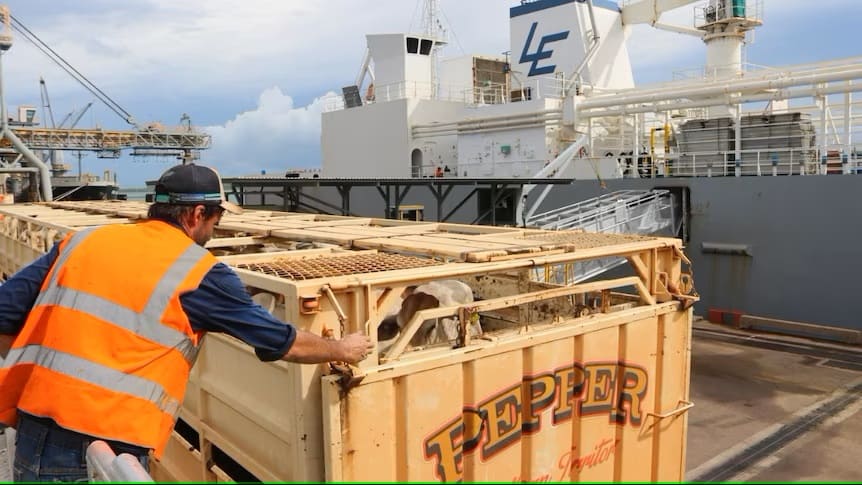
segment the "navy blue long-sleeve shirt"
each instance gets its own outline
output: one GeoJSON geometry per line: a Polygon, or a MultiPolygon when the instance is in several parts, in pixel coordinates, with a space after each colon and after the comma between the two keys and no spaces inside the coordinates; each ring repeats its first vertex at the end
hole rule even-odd
{"type": "MultiPolygon", "coordinates": [[[[257,357],[264,361],[273,361],[282,357],[294,342],[296,335],[295,328],[276,319],[265,309],[252,301],[240,279],[233,270],[223,263],[218,263],[206,274],[197,289],[180,296],[180,302],[194,330],[226,333],[254,347],[257,357]]],[[[57,244],[50,251],[16,273],[0,286],[0,334],[15,335],[20,331],[39,293],[40,287],[59,253],[57,244]]]]}

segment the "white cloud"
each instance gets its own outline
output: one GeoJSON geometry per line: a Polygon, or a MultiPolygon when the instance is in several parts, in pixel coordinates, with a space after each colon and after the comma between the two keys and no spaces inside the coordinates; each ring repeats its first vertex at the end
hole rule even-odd
{"type": "Polygon", "coordinates": [[[328,98],[335,95],[330,92],[306,106],[297,108],[291,96],[284,94],[279,87],[271,87],[262,92],[255,109],[241,113],[223,125],[203,128],[213,137],[213,145],[204,158],[220,168],[226,174],[242,175],[253,171],[248,168],[265,169],[269,173],[282,171],[287,168],[310,167],[319,165],[320,117],[328,98]]]}

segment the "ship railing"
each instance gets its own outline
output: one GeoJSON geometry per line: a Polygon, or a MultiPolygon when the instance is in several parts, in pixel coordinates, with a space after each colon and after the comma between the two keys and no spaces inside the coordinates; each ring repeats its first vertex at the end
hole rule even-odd
{"type": "Polygon", "coordinates": [[[693,26],[699,27],[721,21],[742,20],[759,23],[763,18],[763,0],[712,0],[704,6],[695,8],[693,12],[693,26]]]}
{"type": "Polygon", "coordinates": [[[685,69],[679,69],[672,72],[672,81],[678,81],[692,80],[701,82],[706,81],[716,81],[730,77],[745,77],[760,74],[780,74],[780,70],[767,66],[749,63],[731,63],[725,64],[701,65],[685,69]]]}
{"type": "Polygon", "coordinates": [[[621,190],[593,198],[563,206],[531,216],[527,221],[528,226],[546,229],[563,230],[579,228],[599,232],[620,232],[621,227],[630,226],[634,223],[648,229],[637,232],[654,232],[656,229],[652,223],[647,224],[645,220],[657,211],[667,210],[671,207],[668,190],[647,191],[635,190],[621,190]]]}
{"type": "MultiPolygon", "coordinates": [[[[452,165],[442,164],[426,164],[419,166],[414,166],[411,175],[413,177],[460,177],[481,178],[485,177],[504,178],[534,178],[537,173],[548,165],[549,161],[532,159],[510,159],[502,160],[495,158],[489,158],[482,161],[462,161],[452,165]]],[[[575,159],[574,164],[564,171],[563,177],[588,179],[605,178],[621,178],[623,174],[618,170],[604,170],[602,163],[607,161],[607,157],[592,157],[582,156],[575,159]]]]}
{"type": "Polygon", "coordinates": [[[565,88],[567,81],[565,72],[558,72],[551,76],[533,76],[528,78],[524,73],[512,69],[511,100],[513,102],[533,99],[548,98],[562,99],[565,94],[565,88]]]}
{"type": "MultiPolygon", "coordinates": [[[[762,150],[740,150],[741,160],[737,164],[735,151],[693,151],[681,153],[642,153],[636,156],[629,153],[617,155],[578,158],[577,163],[582,165],[580,169],[574,168],[564,176],[580,179],[684,177],[772,176],[846,174],[862,174],[862,150],[829,149],[825,160],[819,156],[819,150],[814,148],[771,148],[762,150]],[[617,161],[618,170],[608,170],[607,160],[617,161]]],[[[470,161],[453,164],[426,164],[414,167],[411,176],[420,178],[433,177],[462,177],[531,178],[547,164],[544,160],[501,160],[491,159],[483,161],[470,161]]]]}
{"type": "Polygon", "coordinates": [[[644,177],[668,176],[685,177],[740,176],[822,175],[835,174],[862,174],[862,152],[855,150],[843,149],[828,149],[825,156],[819,156],[820,150],[812,148],[773,148],[762,150],[740,150],[741,160],[736,160],[737,151],[709,151],[676,153],[664,158],[654,157],[642,156],[638,169],[639,176],[644,177]]]}
{"type": "MultiPolygon", "coordinates": [[[[473,103],[474,96],[474,89],[468,86],[449,84],[435,84],[426,82],[410,81],[402,81],[400,82],[377,86],[367,89],[362,99],[363,104],[370,104],[407,99],[432,99],[465,103],[473,103]]],[[[323,99],[323,112],[329,112],[342,110],[346,107],[343,96],[332,93],[323,99]]]]}
{"type": "Polygon", "coordinates": [[[456,165],[425,164],[421,166],[414,167],[412,177],[465,177],[528,178],[543,168],[546,164],[545,160],[509,160],[501,161],[492,159],[484,162],[460,162],[456,165]]]}
{"type": "MultiPolygon", "coordinates": [[[[455,84],[445,84],[414,81],[405,81],[377,86],[367,89],[362,99],[363,104],[369,104],[407,99],[419,99],[449,101],[463,103],[471,106],[508,103],[543,98],[563,98],[565,79],[561,72],[552,76],[532,77],[528,79],[513,70],[513,84],[491,83],[481,86],[470,86],[455,84]]],[[[322,99],[323,112],[339,111],[346,108],[343,96],[331,93],[322,99]]]]}

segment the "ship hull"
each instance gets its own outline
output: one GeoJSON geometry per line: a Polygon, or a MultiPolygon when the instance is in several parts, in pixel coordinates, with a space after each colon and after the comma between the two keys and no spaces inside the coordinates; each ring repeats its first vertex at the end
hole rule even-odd
{"type": "Polygon", "coordinates": [[[101,185],[89,185],[79,188],[76,186],[53,186],[53,196],[54,200],[72,200],[76,201],[89,200],[111,200],[119,198],[117,186],[101,185]]]}

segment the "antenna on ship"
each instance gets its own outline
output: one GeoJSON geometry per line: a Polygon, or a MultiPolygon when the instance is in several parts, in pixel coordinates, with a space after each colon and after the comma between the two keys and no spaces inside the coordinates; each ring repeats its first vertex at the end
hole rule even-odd
{"type": "Polygon", "coordinates": [[[423,34],[434,41],[431,53],[431,74],[432,92],[436,98],[438,88],[438,74],[439,52],[443,45],[447,44],[447,32],[440,19],[440,12],[438,0],[423,0],[423,14],[421,26],[423,34]]]}

